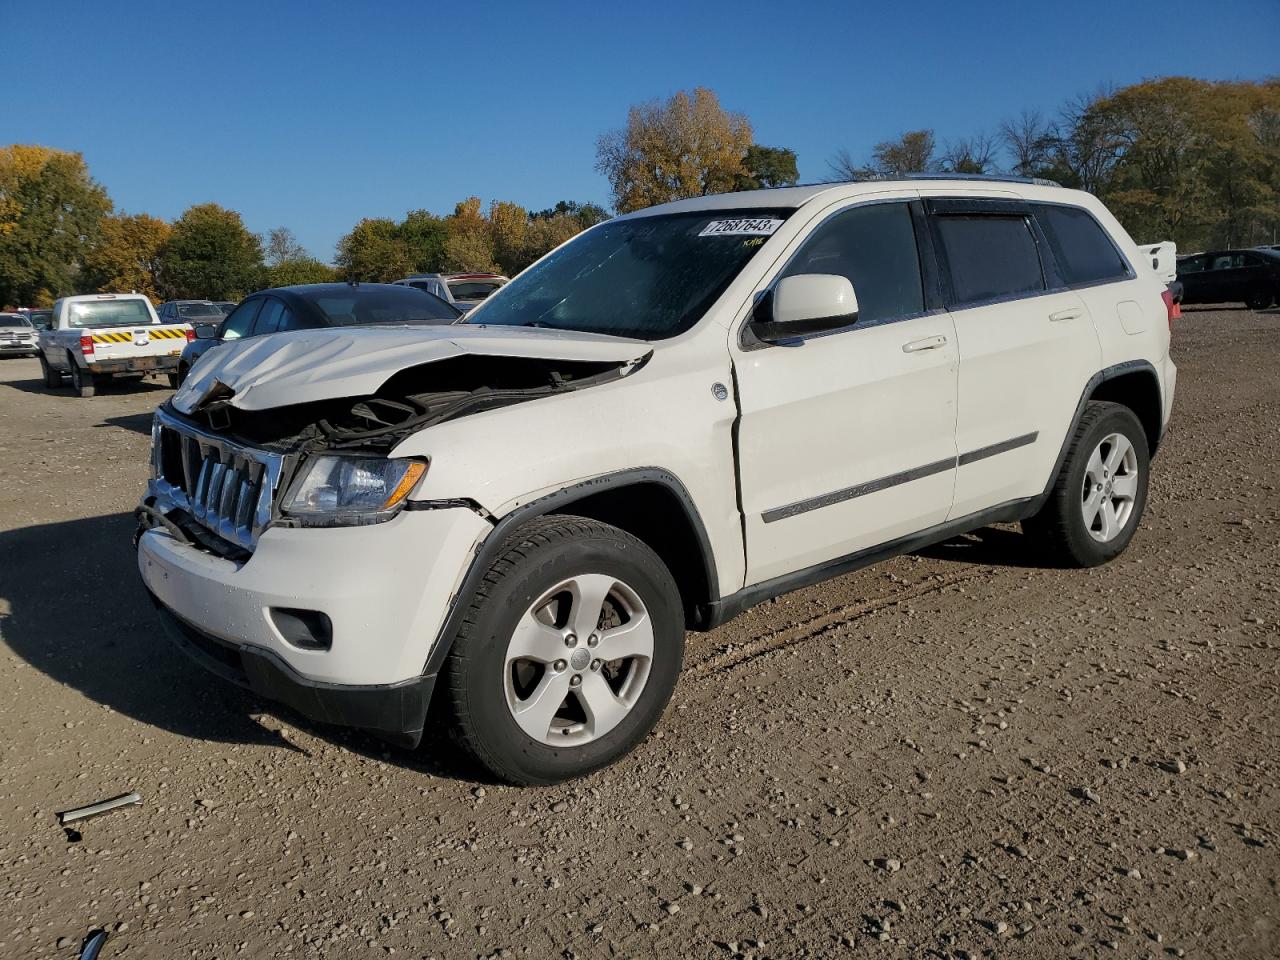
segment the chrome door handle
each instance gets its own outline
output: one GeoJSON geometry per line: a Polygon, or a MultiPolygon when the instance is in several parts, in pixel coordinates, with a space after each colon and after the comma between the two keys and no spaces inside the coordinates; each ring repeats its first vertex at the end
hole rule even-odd
{"type": "Polygon", "coordinates": [[[947,343],[947,338],[942,335],[935,336],[912,341],[903,344],[902,349],[904,353],[910,353],[941,348],[947,343]]]}
{"type": "Polygon", "coordinates": [[[1080,318],[1084,312],[1077,308],[1070,308],[1050,314],[1048,318],[1051,322],[1058,322],[1080,318]]]}

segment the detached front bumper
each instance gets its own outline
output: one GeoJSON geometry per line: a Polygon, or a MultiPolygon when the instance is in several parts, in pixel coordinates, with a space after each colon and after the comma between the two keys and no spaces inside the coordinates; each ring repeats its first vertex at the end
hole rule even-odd
{"type": "Polygon", "coordinates": [[[423,675],[428,656],[478,543],[493,527],[466,507],[404,512],[389,522],[360,527],[267,529],[243,563],[217,556],[158,527],[143,532],[138,541],[138,568],[166,623],[171,638],[205,667],[268,698],[286,703],[315,720],[365,728],[404,742],[417,741],[434,679],[423,675]],[[299,613],[327,623],[322,645],[291,630],[289,616],[299,613]]]}

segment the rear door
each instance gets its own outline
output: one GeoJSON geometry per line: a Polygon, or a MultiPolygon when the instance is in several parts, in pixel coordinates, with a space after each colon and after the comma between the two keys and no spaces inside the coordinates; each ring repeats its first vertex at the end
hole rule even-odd
{"type": "Polygon", "coordinates": [[[1045,486],[1085,385],[1101,364],[1101,347],[1086,305],[1079,293],[1065,288],[1030,205],[1021,201],[988,199],[932,198],[927,203],[959,349],[956,438],[958,463],[952,519],[1041,493],[1045,486]]]}
{"type": "Polygon", "coordinates": [[[912,190],[900,199],[849,205],[830,213],[815,227],[770,283],[795,274],[834,274],[849,277],[860,303],[859,319],[848,328],[779,346],[739,340],[732,353],[741,414],[737,434],[741,499],[747,548],[747,585],[756,584],[883,544],[942,522],[950,507],[955,474],[956,342],[951,318],[939,305],[930,256],[923,268],[919,234],[925,231],[923,211],[912,190]]]}

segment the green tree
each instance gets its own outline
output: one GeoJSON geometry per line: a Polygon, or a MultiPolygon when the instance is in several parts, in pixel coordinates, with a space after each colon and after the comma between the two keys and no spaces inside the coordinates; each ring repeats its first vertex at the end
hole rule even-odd
{"type": "Polygon", "coordinates": [[[623,213],[672,200],[728,191],[746,171],[743,160],[752,141],[751,125],[745,116],[723,110],[715,93],[707,88],[696,88],[691,94],[681,91],[666,101],[654,101],[629,108],[627,128],[603,134],[597,142],[597,169],[610,180],[616,210],[623,213]]]}
{"type": "Polygon", "coordinates": [[[397,229],[405,250],[410,266],[410,271],[419,273],[438,272],[443,268],[445,244],[448,237],[448,229],[444,219],[424,210],[413,210],[408,213],[397,229]]]}
{"type": "Polygon", "coordinates": [[[336,260],[340,275],[349,280],[371,282],[391,282],[413,272],[413,264],[396,222],[388,218],[362,219],[338,244],[336,260]]]}
{"type": "Polygon", "coordinates": [[[145,294],[154,301],[161,299],[161,283],[160,278],[162,253],[172,234],[172,228],[165,221],[146,214],[128,215],[122,213],[106,217],[101,221],[99,240],[86,255],[80,290],[91,289],[103,292],[137,292],[145,294]]]}
{"type": "Polygon", "coordinates": [[[97,242],[102,218],[112,210],[105,189],[91,178],[81,155],[31,145],[13,145],[0,148],[0,304],[46,304],[53,298],[74,291],[78,270],[90,248],[97,242]]]}
{"type": "Polygon", "coordinates": [[[551,219],[558,216],[568,216],[577,220],[581,229],[586,229],[611,218],[608,211],[600,205],[588,202],[584,203],[561,200],[556,203],[554,207],[530,213],[529,217],[531,221],[551,219]]]}
{"type": "Polygon", "coordinates": [[[280,262],[266,268],[266,287],[277,287],[304,284],[332,282],[339,279],[335,269],[310,256],[302,256],[280,262]]]}
{"type": "Polygon", "coordinates": [[[745,172],[738,177],[735,184],[735,190],[745,190],[789,186],[796,184],[799,179],[796,154],[791,149],[768,147],[753,143],[747,150],[743,162],[745,172]]]}
{"type": "Polygon", "coordinates": [[[212,203],[191,206],[174,224],[172,234],[161,255],[160,278],[164,293],[169,299],[202,298],[221,300],[236,300],[260,287],[263,280],[263,252],[260,238],[246,229],[239,213],[212,203]]]}

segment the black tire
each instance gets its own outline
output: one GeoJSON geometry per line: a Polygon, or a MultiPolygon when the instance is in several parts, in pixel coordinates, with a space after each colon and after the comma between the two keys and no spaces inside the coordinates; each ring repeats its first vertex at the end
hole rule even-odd
{"type": "Polygon", "coordinates": [[[48,389],[55,389],[60,387],[62,383],[62,372],[52,369],[43,353],[39,353],[38,355],[42,373],[44,386],[48,389]]]}
{"type": "Polygon", "coordinates": [[[167,374],[167,381],[170,388],[176,390],[180,385],[180,378],[178,372],[171,372],[167,374]]]}
{"type": "Polygon", "coordinates": [[[1260,289],[1250,294],[1246,302],[1247,307],[1252,310],[1263,310],[1269,308],[1275,300],[1275,296],[1274,292],[1268,289],[1260,289]]]}
{"type": "Polygon", "coordinates": [[[190,367],[186,364],[180,363],[177,369],[176,375],[170,375],[170,383],[175,389],[181,386],[187,377],[190,367]]]}
{"type": "Polygon", "coordinates": [[[449,655],[442,680],[452,711],[455,735],[465,750],[496,779],[519,785],[550,784],[578,777],[616,761],[645,738],[661,715],[675,687],[683,655],[684,621],[679,591],[666,566],[648,546],[626,532],[599,522],[570,515],[534,519],[511,535],[498,559],[490,567],[469,607],[449,655]],[[593,573],[604,573],[626,583],[640,599],[652,621],[654,641],[648,676],[633,706],[618,725],[596,739],[577,746],[555,746],[536,740],[517,724],[507,703],[506,653],[515,626],[538,598],[566,579],[593,573]]]}
{"type": "Polygon", "coordinates": [[[98,383],[95,375],[76,364],[72,358],[70,362],[70,371],[73,390],[82,398],[89,398],[94,397],[98,383]]]}
{"type": "Polygon", "coordinates": [[[1128,407],[1115,403],[1094,401],[1088,403],[1069,445],[1065,460],[1046,503],[1037,515],[1022,522],[1023,533],[1036,540],[1050,562],[1069,567],[1091,567],[1107,562],[1124,551],[1141,521],[1148,493],[1149,455],[1145,431],[1137,417],[1128,407]],[[1086,523],[1084,509],[1086,476],[1092,454],[1106,438],[1114,434],[1122,435],[1132,447],[1136,462],[1136,487],[1130,511],[1117,534],[1105,542],[1097,539],[1086,523]]]}

